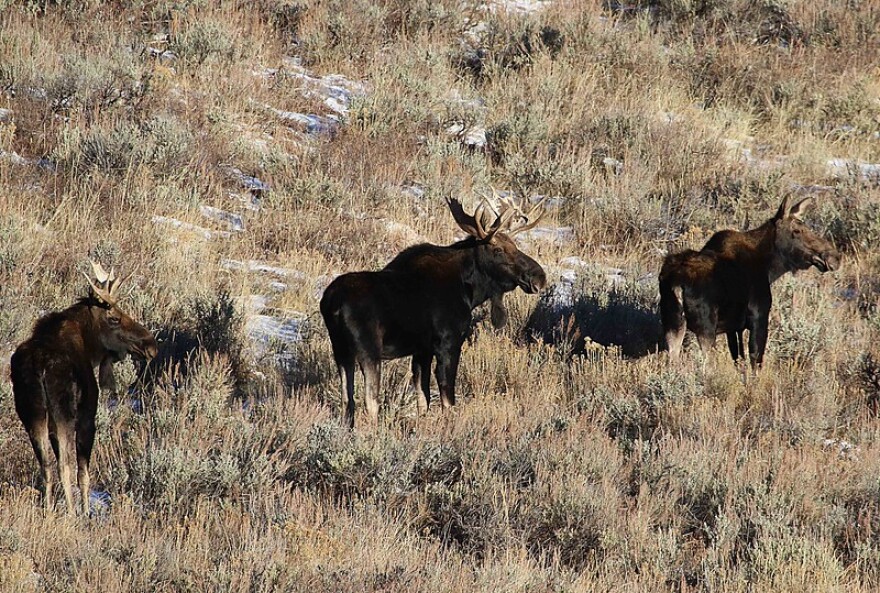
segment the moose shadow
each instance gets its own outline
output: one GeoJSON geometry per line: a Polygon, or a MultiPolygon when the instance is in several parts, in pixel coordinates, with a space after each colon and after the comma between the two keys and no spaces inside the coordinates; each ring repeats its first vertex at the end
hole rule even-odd
{"type": "Polygon", "coordinates": [[[628,358],[640,358],[666,348],[662,335],[662,327],[656,305],[625,289],[611,288],[609,292],[581,293],[564,298],[552,291],[543,296],[527,321],[524,330],[527,339],[539,340],[565,350],[568,355],[585,354],[591,344],[618,348],[622,355],[628,358]]]}

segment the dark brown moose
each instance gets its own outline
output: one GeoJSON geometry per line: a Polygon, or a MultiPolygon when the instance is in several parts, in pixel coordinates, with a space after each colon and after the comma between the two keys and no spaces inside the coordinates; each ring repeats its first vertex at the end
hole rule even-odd
{"type": "Polygon", "coordinates": [[[71,468],[75,457],[83,512],[89,514],[89,466],[94,440],[99,388],[94,371],[98,368],[101,387],[111,390],[114,386],[112,364],[123,359],[126,354],[132,354],[149,360],[157,355],[157,343],[151,333],[120,310],[116,303],[120,284],[112,270],[109,274],[98,264],[92,263],[97,283],[87,277],[90,287],[89,295],[63,311],[50,313],[37,321],[31,337],[17,348],[11,359],[11,374],[16,410],[26,430],[40,466],[46,509],[53,509],[53,464],[50,459],[50,446],[57,461],[60,478],[69,512],[74,512],[71,479],[71,468]]]}
{"type": "Polygon", "coordinates": [[[749,329],[749,356],[753,368],[762,365],[768,334],[768,319],[772,301],[771,284],[783,274],[807,269],[814,266],[822,272],[837,269],[841,256],[830,242],[814,233],[800,220],[812,198],[806,198],[792,207],[786,196],[774,217],[755,229],[743,232],[727,230],[714,234],[700,252],[689,250],[666,257],[659,276],[661,316],[670,357],[673,361],[679,358],[686,330],[694,331],[703,352],[708,353],[715,343],[716,335],[726,333],[729,350],[734,360],[744,356],[743,331],[749,329]]]}
{"type": "Polygon", "coordinates": [[[404,250],[382,270],[347,273],[335,279],[326,289],[320,303],[320,309],[328,331],[343,390],[347,397],[345,419],[350,427],[354,426],[354,373],[356,362],[364,375],[367,411],[373,423],[377,422],[381,361],[412,356],[412,386],[425,397],[419,400],[419,409],[424,412],[430,403],[430,375],[433,358],[437,360],[435,374],[444,408],[455,404],[455,384],[462,346],[471,326],[473,309],[491,299],[493,324],[503,325],[507,316],[502,299],[503,294],[519,287],[527,293],[536,293],[546,285],[545,272],[538,263],[517,248],[511,236],[537,225],[542,209],[540,204],[525,215],[511,200],[502,200],[499,212],[484,198],[473,216],[466,214],[458,200],[447,199],[448,206],[457,224],[470,237],[448,246],[420,244],[404,250]],[[520,223],[515,229],[510,226],[516,220],[520,223]]]}

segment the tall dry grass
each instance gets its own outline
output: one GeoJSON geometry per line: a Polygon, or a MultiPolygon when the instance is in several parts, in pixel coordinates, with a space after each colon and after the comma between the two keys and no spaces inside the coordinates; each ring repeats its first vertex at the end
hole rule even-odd
{"type": "Polygon", "coordinates": [[[41,313],[67,306],[84,290],[79,273],[91,257],[135,274],[126,308],[163,338],[161,359],[146,375],[129,362],[116,368],[126,392],[102,397],[93,481],[112,498],[89,519],[40,510],[35,462],[14,412],[9,381],[0,384],[0,590],[497,591],[871,591],[880,586],[880,439],[876,417],[880,395],[880,197],[877,179],[828,169],[829,158],[880,162],[880,14],[870,3],[733,1],[605,3],[553,0],[531,15],[460,2],[280,0],[193,2],[0,1],[0,108],[11,110],[0,121],[0,370],[41,313]],[[380,427],[350,433],[340,427],[340,399],[326,336],[316,314],[320,290],[332,274],[379,267],[415,240],[450,243],[456,234],[440,197],[454,195],[468,201],[491,186],[565,198],[546,224],[572,227],[570,241],[526,240],[521,243],[558,283],[570,255],[587,261],[562,307],[558,295],[510,295],[511,323],[498,333],[481,320],[463,353],[458,407],[417,418],[405,362],[385,365],[380,427]],[[786,194],[818,194],[810,222],[845,251],[845,266],[835,274],[802,273],[776,284],[767,368],[748,379],[722,356],[706,365],[693,347],[681,372],[668,369],[657,349],[656,274],[664,252],[700,246],[716,229],[760,223],[786,194]],[[363,84],[342,124],[330,135],[310,135],[270,109],[328,115],[321,98],[304,92],[292,55],[315,76],[337,73],[363,84]],[[247,336],[247,296],[268,295],[267,311],[303,313],[306,340],[255,353],[247,336]],[[271,276],[222,266],[229,260],[262,262],[302,272],[273,292],[271,276]],[[243,214],[242,232],[202,216],[202,205],[243,214]],[[486,148],[473,149],[447,129],[485,127],[486,148]],[[211,237],[153,222],[153,216],[169,217],[214,231],[211,237]],[[251,197],[231,168],[272,185],[251,197]],[[278,372],[271,363],[278,352],[289,362],[278,372]],[[612,288],[606,268],[623,270],[612,288]],[[243,206],[256,196],[258,212],[243,206]]]}

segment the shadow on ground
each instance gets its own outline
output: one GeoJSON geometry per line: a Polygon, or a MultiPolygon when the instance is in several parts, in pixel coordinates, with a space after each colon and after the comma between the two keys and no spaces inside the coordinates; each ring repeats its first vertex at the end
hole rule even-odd
{"type": "Polygon", "coordinates": [[[656,304],[624,290],[612,289],[608,292],[595,294],[580,294],[562,302],[553,292],[544,295],[527,321],[524,331],[528,339],[538,339],[564,350],[570,355],[584,354],[591,344],[618,348],[623,356],[630,358],[640,358],[654,353],[663,348],[662,329],[656,304]]]}

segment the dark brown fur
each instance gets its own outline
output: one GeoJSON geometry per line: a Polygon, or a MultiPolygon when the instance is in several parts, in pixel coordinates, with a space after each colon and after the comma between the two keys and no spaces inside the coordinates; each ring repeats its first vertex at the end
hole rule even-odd
{"type": "Polygon", "coordinates": [[[423,393],[418,405],[424,411],[430,403],[430,373],[433,360],[437,359],[435,373],[443,407],[455,405],[455,383],[462,345],[472,322],[472,310],[488,300],[492,300],[494,323],[501,323],[507,319],[500,297],[518,286],[530,294],[542,289],[547,278],[539,264],[519,250],[511,238],[500,232],[482,240],[472,237],[446,247],[427,244],[416,245],[405,250],[380,271],[356,272],[341,275],[327,287],[321,300],[320,309],[329,333],[341,380],[343,393],[347,394],[346,419],[349,426],[354,427],[354,371],[356,362],[365,376],[367,409],[372,421],[376,422],[378,411],[378,393],[382,360],[412,356],[412,385],[423,393]]]}
{"type": "Polygon", "coordinates": [[[670,356],[674,360],[679,357],[685,332],[688,328],[696,334],[702,350],[707,353],[715,343],[716,334],[726,334],[730,352],[734,360],[744,355],[743,331],[749,329],[749,355],[753,367],[762,363],[767,340],[769,312],[772,304],[771,284],[782,275],[815,266],[823,272],[836,269],[839,265],[840,256],[831,243],[811,231],[800,219],[809,202],[809,197],[791,208],[786,197],[775,216],[756,229],[744,232],[729,230],[721,231],[712,236],[700,252],[689,250],[667,256],[660,272],[660,310],[670,356]]]}
{"type": "Polygon", "coordinates": [[[99,388],[94,371],[98,368],[102,387],[113,388],[112,364],[130,353],[149,359],[156,355],[157,345],[151,333],[120,310],[92,294],[63,311],[50,313],[36,322],[31,337],[17,348],[11,358],[11,374],[16,410],[26,430],[40,466],[46,509],[53,507],[53,469],[49,454],[51,448],[57,461],[68,509],[73,513],[73,504],[70,471],[75,455],[83,511],[88,514],[89,482],[89,465],[94,439],[99,388]]]}

